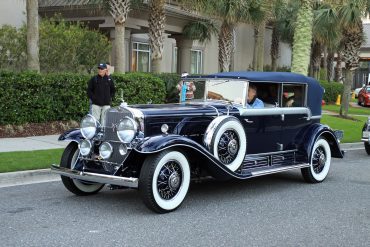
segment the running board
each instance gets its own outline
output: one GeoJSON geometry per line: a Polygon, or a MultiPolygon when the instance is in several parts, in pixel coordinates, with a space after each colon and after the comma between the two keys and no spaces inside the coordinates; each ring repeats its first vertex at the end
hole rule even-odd
{"type": "Polygon", "coordinates": [[[259,171],[251,172],[252,177],[255,177],[265,175],[272,174],[280,172],[292,170],[301,168],[305,168],[310,166],[310,164],[306,163],[302,164],[300,164],[296,165],[283,167],[273,168],[268,169],[259,171]]]}
{"type": "Polygon", "coordinates": [[[52,166],[51,164],[51,172],[56,173],[73,179],[77,179],[85,181],[99,183],[104,184],[108,184],[121,186],[133,188],[138,188],[138,178],[126,177],[122,177],[102,174],[86,172],[73,170],[66,168],[53,164],[52,166]]]}

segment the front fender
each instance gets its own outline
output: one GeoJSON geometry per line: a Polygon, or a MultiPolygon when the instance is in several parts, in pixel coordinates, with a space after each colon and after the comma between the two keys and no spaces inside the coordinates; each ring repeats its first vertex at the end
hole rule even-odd
{"type": "Polygon", "coordinates": [[[191,154],[191,158],[199,159],[204,158],[209,162],[201,163],[211,174],[214,178],[221,180],[226,180],[232,178],[244,179],[249,178],[233,172],[224,165],[218,160],[204,147],[198,143],[186,137],[178,135],[172,134],[167,135],[161,135],[149,137],[142,140],[134,149],[137,152],[147,154],[155,153],[171,148],[182,148],[188,152],[188,154],[191,154]]]}
{"type": "Polygon", "coordinates": [[[58,141],[73,141],[78,143],[82,140],[84,139],[84,138],[81,133],[80,129],[74,128],[76,129],[72,129],[65,132],[59,136],[58,141]]]}
{"type": "Polygon", "coordinates": [[[341,151],[339,143],[333,131],[329,126],[318,123],[312,125],[302,133],[297,136],[302,137],[300,142],[298,142],[300,147],[300,150],[304,155],[305,160],[304,161],[309,163],[313,147],[318,138],[322,137],[326,139],[330,146],[332,157],[339,158],[344,158],[343,151],[341,151]]]}

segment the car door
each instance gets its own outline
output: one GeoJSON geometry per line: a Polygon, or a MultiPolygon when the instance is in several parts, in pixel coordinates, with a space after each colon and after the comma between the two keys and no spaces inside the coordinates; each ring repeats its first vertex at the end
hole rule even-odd
{"type": "Polygon", "coordinates": [[[252,154],[276,152],[281,150],[282,136],[282,110],[279,106],[280,85],[275,83],[274,85],[270,83],[255,83],[259,91],[258,96],[264,103],[264,108],[252,109],[254,108],[244,108],[241,117],[241,121],[243,124],[246,131],[247,139],[247,153],[252,154]],[[275,94],[276,99],[274,104],[268,103],[268,99],[268,93],[265,99],[263,90],[269,91],[267,89],[272,87],[277,91],[275,94]]]}
{"type": "Polygon", "coordinates": [[[290,83],[288,84],[283,84],[283,103],[282,112],[283,116],[282,127],[282,140],[283,150],[293,150],[297,149],[297,144],[300,139],[299,133],[303,129],[310,124],[311,113],[307,105],[307,84],[298,84],[290,83]]]}

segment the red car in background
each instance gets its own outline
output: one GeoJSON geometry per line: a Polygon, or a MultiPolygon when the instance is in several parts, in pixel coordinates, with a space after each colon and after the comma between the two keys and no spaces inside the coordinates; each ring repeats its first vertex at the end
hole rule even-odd
{"type": "Polygon", "coordinates": [[[370,106],[370,86],[367,86],[363,87],[360,91],[358,95],[358,105],[366,106],[370,106]]]}

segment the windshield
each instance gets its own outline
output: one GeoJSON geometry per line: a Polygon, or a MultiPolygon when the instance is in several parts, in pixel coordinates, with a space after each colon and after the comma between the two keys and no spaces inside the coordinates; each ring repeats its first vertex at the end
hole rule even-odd
{"type": "Polygon", "coordinates": [[[218,100],[227,101],[239,104],[243,104],[246,98],[245,92],[246,92],[247,83],[244,81],[239,81],[231,80],[233,81],[225,80],[211,80],[207,81],[194,81],[193,93],[194,97],[193,96],[192,100],[218,100]]]}

